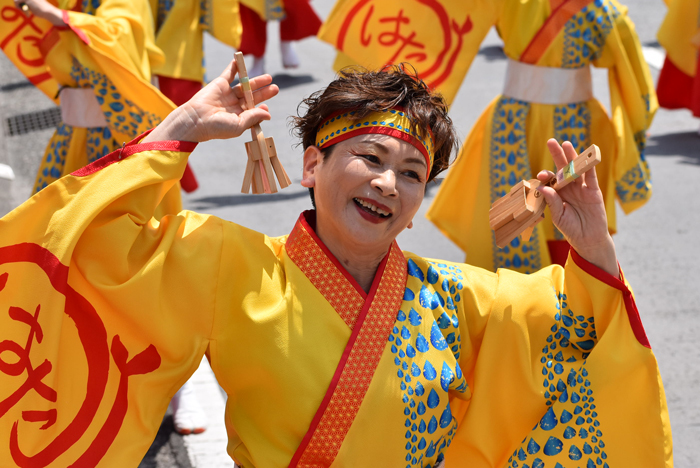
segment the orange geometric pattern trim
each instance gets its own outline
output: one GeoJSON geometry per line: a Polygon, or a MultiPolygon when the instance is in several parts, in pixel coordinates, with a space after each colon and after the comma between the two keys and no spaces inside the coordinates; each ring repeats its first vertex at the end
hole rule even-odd
{"type": "Polygon", "coordinates": [[[308,468],[329,467],[333,462],[359,410],[381,358],[389,335],[395,322],[397,313],[403,300],[407,275],[406,259],[395,241],[378,270],[371,290],[346,347],[330,386],[315,416],[307,433],[290,463],[289,467],[308,468]]]}
{"type": "Polygon", "coordinates": [[[537,63],[569,20],[585,6],[591,2],[591,0],[564,0],[561,2],[555,1],[551,6],[558,5],[553,10],[549,17],[535,35],[520,57],[519,61],[533,65],[537,63]]]}
{"type": "Polygon", "coordinates": [[[324,251],[325,247],[317,237],[314,231],[309,225],[306,216],[310,217],[315,214],[312,212],[303,212],[287,240],[285,248],[289,257],[336,311],[352,331],[364,304],[366,296],[354,280],[346,277],[347,273],[343,267],[339,268],[337,261],[331,253],[324,251]]]}

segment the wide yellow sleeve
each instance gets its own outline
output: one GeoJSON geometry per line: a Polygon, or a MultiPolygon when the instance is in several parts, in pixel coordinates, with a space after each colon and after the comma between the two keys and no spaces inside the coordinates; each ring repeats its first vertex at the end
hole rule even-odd
{"type": "Polygon", "coordinates": [[[90,48],[103,54],[108,55],[114,60],[133,70],[146,80],[150,80],[151,75],[150,71],[151,67],[165,61],[162,53],[156,46],[153,20],[149,4],[144,0],[107,0],[102,2],[93,14],[64,10],[64,20],[82,42],[86,43],[90,48]]]}
{"type": "Polygon", "coordinates": [[[611,117],[616,136],[617,149],[613,166],[613,173],[617,198],[624,212],[630,213],[648,201],[651,195],[651,177],[648,164],[644,156],[646,144],[646,132],[658,107],[658,103],[651,74],[642,53],[641,46],[633,24],[626,14],[626,9],[618,4],[619,15],[616,19],[614,28],[606,40],[606,45],[600,58],[594,62],[595,65],[608,68],[608,77],[611,100],[611,117]]]}
{"type": "Polygon", "coordinates": [[[658,41],[663,46],[670,61],[686,75],[695,76],[697,72],[698,54],[700,46],[700,23],[697,19],[700,15],[700,0],[676,0],[667,2],[669,9],[657,34],[658,41]]]}
{"type": "Polygon", "coordinates": [[[154,438],[171,397],[199,365],[212,333],[222,239],[222,222],[218,218],[185,212],[156,220],[152,217],[164,194],[179,181],[194,145],[180,142],[160,142],[141,145],[129,145],[53,183],[0,220],[0,311],[0,343],[17,343],[3,359],[17,353],[29,373],[42,366],[38,381],[29,384],[40,390],[7,399],[26,380],[21,373],[0,368],[0,440],[17,442],[0,444],[0,458],[5,466],[137,466],[154,438]]]}
{"type": "Polygon", "coordinates": [[[625,466],[672,467],[671,435],[664,393],[655,358],[647,341],[631,291],[626,283],[599,270],[572,251],[565,269],[554,265],[529,276],[504,269],[487,279],[489,287],[471,290],[457,305],[461,339],[460,365],[471,390],[471,399],[451,399],[452,412],[460,425],[446,456],[447,465],[483,467],[508,466],[625,466]],[[484,296],[479,302],[471,298],[493,294],[493,300],[487,310],[479,307],[490,303],[484,296]]]}
{"type": "MultiPolygon", "coordinates": [[[[64,10],[64,20],[69,28],[60,32],[60,47],[56,47],[56,55],[61,50],[67,50],[75,61],[72,73],[82,77],[79,85],[84,87],[83,80],[93,88],[115,139],[121,142],[130,141],[138,135],[155,126],[174,109],[175,105],[151,84],[151,64],[163,60],[162,54],[155,46],[150,8],[146,0],[109,0],[104,2],[95,10],[94,15],[64,10]]],[[[46,59],[51,60],[52,51],[46,59]]]]}
{"type": "Polygon", "coordinates": [[[198,0],[179,0],[164,7],[163,3],[151,3],[158,20],[156,43],[165,55],[165,62],[153,66],[154,73],[163,76],[202,82],[204,76],[204,64],[203,35],[205,30],[221,42],[235,48],[239,47],[242,31],[238,0],[221,0],[205,2],[198,0]]]}

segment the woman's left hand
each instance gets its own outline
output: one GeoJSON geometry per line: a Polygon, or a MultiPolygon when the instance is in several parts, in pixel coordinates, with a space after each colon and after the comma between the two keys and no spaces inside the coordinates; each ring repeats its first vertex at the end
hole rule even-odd
{"type": "MultiPolygon", "coordinates": [[[[613,240],[609,233],[605,206],[594,167],[559,191],[549,187],[542,186],[537,189],[542,193],[549,207],[554,225],[563,233],[570,244],[583,258],[616,277],[620,274],[613,240]]],[[[546,143],[556,165],[557,171],[561,169],[576,157],[577,153],[570,142],[565,142],[560,146],[555,139],[551,139],[546,143]]],[[[554,175],[548,171],[541,171],[537,176],[541,182],[546,182],[554,175]]]]}

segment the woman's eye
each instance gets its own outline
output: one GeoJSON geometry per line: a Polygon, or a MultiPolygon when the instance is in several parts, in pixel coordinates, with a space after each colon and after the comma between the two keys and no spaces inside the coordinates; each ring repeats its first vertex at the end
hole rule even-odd
{"type": "Polygon", "coordinates": [[[368,154],[362,154],[360,156],[373,163],[379,163],[380,161],[378,157],[374,155],[368,154]]]}
{"type": "Polygon", "coordinates": [[[418,181],[421,181],[420,175],[417,172],[413,171],[405,171],[404,174],[405,175],[410,178],[412,178],[418,181]]]}

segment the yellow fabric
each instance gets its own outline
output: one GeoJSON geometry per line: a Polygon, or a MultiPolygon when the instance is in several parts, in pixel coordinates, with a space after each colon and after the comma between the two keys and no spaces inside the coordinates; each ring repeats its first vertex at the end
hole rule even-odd
{"type": "Polygon", "coordinates": [[[151,9],[157,24],[156,44],[165,53],[166,61],[153,67],[153,74],[195,81],[204,81],[204,71],[203,32],[207,31],[220,41],[236,49],[240,44],[242,30],[238,0],[179,0],[175,1],[163,0],[150,0],[151,9]]]}
{"type": "Polygon", "coordinates": [[[33,16],[28,18],[20,9],[16,8],[13,0],[0,0],[0,43],[2,50],[13,64],[39,89],[50,99],[57,103],[58,101],[56,95],[58,91],[59,85],[51,75],[46,73],[46,66],[44,60],[35,44],[31,44],[25,39],[29,36],[41,38],[51,29],[52,25],[49,21],[33,16]]]}
{"type": "Polygon", "coordinates": [[[675,0],[670,2],[667,14],[657,34],[658,41],[666,50],[667,56],[673,63],[677,67],[686,74],[695,77],[700,45],[700,0],[675,0]]]}
{"type": "MultiPolygon", "coordinates": [[[[104,113],[109,127],[90,129],[74,128],[62,123],[49,142],[37,175],[34,192],[38,191],[63,175],[83,166],[114,150],[160,122],[175,106],[151,84],[150,64],[164,60],[162,54],[156,47],[150,10],[146,0],[106,0],[87,4],[84,12],[68,11],[69,28],[58,33],[58,40],[45,57],[48,70],[61,87],[92,87],[104,113]]],[[[165,203],[179,211],[181,205],[179,193],[173,189],[165,203]]],[[[58,7],[65,9],[72,8],[74,2],[62,0],[58,7]]]]}
{"type": "Polygon", "coordinates": [[[256,12],[264,21],[277,20],[281,20],[285,18],[284,1],[282,0],[239,0],[242,4],[256,12]]]}
{"type": "MultiPolygon", "coordinates": [[[[124,347],[141,372],[128,378],[128,409],[123,420],[112,421],[119,430],[114,441],[102,441],[104,454],[98,466],[137,466],[154,436],[170,398],[195,369],[206,350],[218,380],[228,394],[226,414],[230,453],[242,467],[287,467],[323,397],[351,332],[348,326],[285,253],[286,237],[272,238],[215,217],[186,211],[154,220],[153,211],[184,171],[188,153],[145,148],[94,173],[63,177],[0,220],[0,303],[4,312],[13,306],[14,315],[0,314],[0,341],[24,347],[30,332],[18,308],[36,316],[44,336],[32,339],[28,360],[35,370],[46,358],[54,367],[41,381],[57,391],[56,404],[31,391],[0,416],[0,440],[8,441],[17,420],[21,450],[30,457],[53,440],[73,420],[86,395],[87,367],[83,343],[89,335],[103,362],[91,371],[108,371],[104,396],[93,388],[98,410],[77,442],[55,458],[55,466],[70,466],[95,439],[114,403],[120,373],[114,361],[124,361],[124,347]],[[61,277],[96,310],[87,335],[77,335],[76,324],[89,307],[74,308],[76,294],[61,295],[61,277]],[[21,411],[47,411],[58,408],[58,420],[43,431],[21,411]],[[53,265],[52,282],[33,262],[45,262],[53,256],[64,266],[53,265]],[[29,259],[19,254],[30,249],[41,253],[29,259]]],[[[569,468],[602,459],[611,466],[672,467],[671,440],[665,400],[653,353],[637,341],[631,325],[636,316],[626,307],[623,292],[589,275],[570,259],[565,269],[554,266],[528,276],[504,270],[494,274],[469,265],[427,260],[406,252],[408,277],[402,303],[371,384],[333,466],[415,466],[432,466],[446,454],[448,466],[496,467],[517,465],[537,466],[537,458],[569,468]],[[583,455],[575,465],[570,459],[574,444],[583,455]],[[531,438],[539,448],[528,451],[531,438]]],[[[8,373],[5,364],[0,371],[0,403],[25,380],[23,373],[8,373]]],[[[0,460],[14,460],[6,442],[0,445],[0,460]]],[[[6,350],[2,362],[16,362],[6,350]]]]}
{"type": "MultiPolygon", "coordinates": [[[[586,10],[576,13],[554,39],[536,65],[549,67],[572,68],[592,65],[608,69],[611,103],[611,118],[596,99],[565,105],[549,105],[525,102],[498,96],[484,112],[470,133],[455,163],[448,173],[426,216],[465,252],[467,262],[493,271],[500,267],[514,268],[523,272],[533,272],[551,263],[545,241],[563,239],[548,218],[537,226],[529,243],[517,239],[506,249],[497,249],[488,222],[488,209],[492,203],[506,193],[520,180],[534,178],[541,169],[554,170],[554,165],[544,143],[550,138],[571,141],[579,153],[594,142],[601,148],[602,162],[595,168],[605,199],[610,231],[616,232],[614,199],[618,200],[624,212],[629,213],[644,204],[651,195],[651,181],[647,163],[643,156],[647,130],[658,106],[649,70],[643,58],[637,36],[624,8],[613,0],[588,3],[586,10]]],[[[549,0],[525,2],[507,1],[496,25],[503,39],[505,54],[517,60],[551,13],[549,0]]]]}
{"type": "Polygon", "coordinates": [[[370,69],[376,69],[390,63],[407,62],[414,66],[423,80],[443,94],[448,103],[452,102],[483,39],[497,19],[503,1],[474,0],[422,2],[338,0],[319,32],[318,37],[334,46],[343,55],[336,60],[336,70],[353,62],[370,69]]]}

